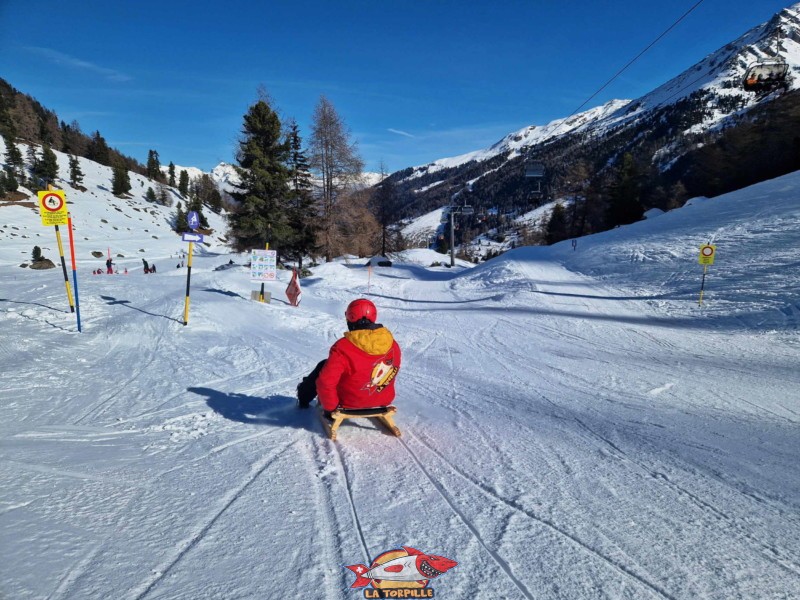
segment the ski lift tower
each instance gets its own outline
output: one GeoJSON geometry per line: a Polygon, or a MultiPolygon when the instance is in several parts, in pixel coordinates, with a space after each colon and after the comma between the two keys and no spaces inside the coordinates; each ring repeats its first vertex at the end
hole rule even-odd
{"type": "Polygon", "coordinates": [[[448,208],[449,209],[450,227],[450,265],[452,268],[455,264],[454,257],[454,247],[455,243],[454,234],[454,224],[455,214],[470,215],[474,213],[474,208],[470,205],[456,205],[452,204],[460,192],[458,192],[451,197],[451,204],[448,208]]]}

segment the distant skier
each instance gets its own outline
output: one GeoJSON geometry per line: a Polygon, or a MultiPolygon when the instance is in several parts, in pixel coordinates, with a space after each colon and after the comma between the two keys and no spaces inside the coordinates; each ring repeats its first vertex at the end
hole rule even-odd
{"type": "Polygon", "coordinates": [[[150,273],[156,273],[156,268],[155,264],[152,264],[150,267],[150,273]]]}
{"type": "Polygon", "coordinates": [[[111,258],[107,258],[106,264],[107,274],[113,274],[113,263],[111,258]]]}
{"type": "Polygon", "coordinates": [[[142,258],[144,273],[147,274],[150,272],[148,262],[143,258],[142,258]]]}
{"type": "Polygon", "coordinates": [[[337,408],[359,409],[386,406],[392,403],[395,397],[394,381],[401,364],[401,349],[388,329],[376,322],[377,310],[374,304],[366,299],[357,299],[349,304],[345,313],[348,329],[343,338],[336,341],[330,350],[328,359],[320,362],[314,369],[297,387],[298,408],[307,408],[316,395],[327,417],[337,408]]]}

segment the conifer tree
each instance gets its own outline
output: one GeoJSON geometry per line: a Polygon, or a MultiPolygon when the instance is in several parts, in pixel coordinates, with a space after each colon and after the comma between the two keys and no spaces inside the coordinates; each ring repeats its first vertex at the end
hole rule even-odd
{"type": "Polygon", "coordinates": [[[158,153],[156,150],[149,150],[146,168],[146,174],[148,178],[157,181],[161,181],[163,177],[158,153]]]}
{"type": "Polygon", "coordinates": [[[5,145],[6,147],[5,170],[16,179],[24,179],[24,160],[22,154],[16,144],[10,138],[5,138],[5,145]]]}
{"type": "MultiPolygon", "coordinates": [[[[42,188],[46,187],[47,183],[54,183],[58,175],[58,169],[57,158],[55,154],[52,150],[49,145],[44,145],[41,158],[34,158],[32,170],[33,181],[37,181],[42,188]]],[[[36,156],[34,150],[34,157],[36,156]]]]}
{"type": "Polygon", "coordinates": [[[38,185],[41,183],[38,179],[37,175],[39,158],[37,155],[35,146],[31,144],[27,148],[26,155],[27,153],[27,159],[28,177],[34,186],[38,185]]]}
{"type": "Polygon", "coordinates": [[[179,182],[178,189],[182,196],[187,197],[189,193],[189,176],[187,170],[181,170],[179,177],[179,182]]]}
{"type": "Polygon", "coordinates": [[[148,187],[146,192],[145,195],[146,200],[150,202],[156,202],[157,198],[155,192],[152,187],[148,187]]]}
{"type": "Polygon", "coordinates": [[[291,236],[286,248],[286,253],[298,262],[298,271],[302,271],[302,263],[304,256],[313,254],[316,248],[316,239],[319,229],[316,202],[312,193],[310,166],[304,150],[296,121],[291,120],[287,137],[289,149],[289,155],[287,164],[289,172],[288,214],[291,231],[291,236]]]}
{"type": "Polygon", "coordinates": [[[170,196],[166,186],[159,182],[158,187],[157,201],[160,205],[165,206],[172,206],[172,200],[170,196]]]}
{"type": "Polygon", "coordinates": [[[289,174],[286,165],[288,154],[288,144],[283,139],[279,117],[271,107],[267,99],[259,99],[248,111],[244,118],[242,138],[239,142],[236,170],[242,181],[232,196],[239,204],[228,216],[231,236],[237,249],[264,248],[265,243],[270,243],[272,248],[280,250],[291,236],[286,207],[289,174]]]}
{"type": "Polygon", "coordinates": [[[177,205],[174,230],[179,233],[187,232],[188,230],[187,214],[184,210],[181,202],[178,202],[177,205]]]}
{"type": "Polygon", "coordinates": [[[608,222],[609,227],[632,223],[641,219],[644,211],[640,200],[641,186],[637,169],[631,153],[625,153],[619,166],[617,167],[615,177],[611,185],[609,197],[608,222]]]}
{"type": "Polygon", "coordinates": [[[73,187],[76,187],[82,183],[84,175],[80,167],[80,163],[78,158],[74,155],[69,155],[69,172],[70,182],[73,187]]]}
{"type": "Polygon", "coordinates": [[[174,162],[170,161],[168,168],[168,185],[172,187],[176,187],[175,168],[174,162]]]}
{"type": "Polygon", "coordinates": [[[87,150],[87,158],[106,166],[111,166],[111,152],[104,138],[100,135],[99,131],[95,131],[89,143],[87,150]]]}
{"type": "Polygon", "coordinates": [[[113,168],[112,185],[112,193],[115,195],[120,195],[125,194],[131,190],[131,185],[128,170],[123,166],[118,166],[113,168]]]}
{"type": "Polygon", "coordinates": [[[568,238],[568,221],[566,211],[561,203],[557,203],[552,212],[546,230],[545,239],[548,245],[553,244],[568,238]]]}

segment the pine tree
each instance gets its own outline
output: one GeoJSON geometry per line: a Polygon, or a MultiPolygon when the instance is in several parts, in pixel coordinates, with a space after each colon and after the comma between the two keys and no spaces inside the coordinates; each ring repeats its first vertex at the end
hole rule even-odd
{"type": "Polygon", "coordinates": [[[17,179],[24,179],[24,160],[22,154],[16,144],[9,138],[4,139],[6,148],[5,169],[9,175],[13,175],[17,179]]]}
{"type": "Polygon", "coordinates": [[[168,168],[168,185],[172,187],[176,187],[175,168],[174,162],[170,161],[168,168]]]}
{"type": "Polygon", "coordinates": [[[629,224],[641,219],[644,211],[640,200],[641,186],[637,169],[631,153],[625,153],[616,171],[615,178],[611,185],[609,197],[608,226],[613,228],[618,225],[629,224]]]}
{"type": "Polygon", "coordinates": [[[266,99],[261,99],[251,106],[244,118],[243,136],[239,143],[236,170],[242,180],[237,191],[231,195],[239,204],[228,216],[231,236],[237,249],[262,248],[269,242],[272,248],[281,249],[291,236],[286,205],[289,189],[288,184],[289,174],[286,165],[289,151],[287,142],[283,140],[279,118],[266,99]]]}
{"type": "Polygon", "coordinates": [[[69,162],[70,182],[73,187],[76,187],[82,183],[84,175],[80,167],[80,163],[78,158],[74,155],[69,155],[69,162]]]}
{"type": "Polygon", "coordinates": [[[43,260],[43,257],[41,249],[39,246],[34,246],[33,250],[32,251],[32,258],[33,262],[37,262],[43,260]]]}
{"type": "Polygon", "coordinates": [[[561,203],[557,203],[552,212],[546,229],[545,240],[548,245],[553,244],[566,239],[569,237],[568,230],[568,221],[566,211],[561,203]]]}
{"type": "Polygon", "coordinates": [[[287,139],[289,147],[289,156],[287,164],[289,172],[289,205],[288,209],[289,223],[292,233],[286,248],[286,253],[298,262],[298,270],[302,272],[302,263],[304,256],[313,254],[316,248],[316,239],[319,229],[316,202],[313,196],[310,170],[310,166],[302,146],[302,142],[296,121],[292,120],[290,124],[287,139]]]}
{"type": "Polygon", "coordinates": [[[31,144],[27,148],[26,155],[27,153],[27,159],[28,179],[34,187],[41,184],[36,174],[38,171],[38,164],[39,160],[35,146],[31,144]]]}
{"type": "Polygon", "coordinates": [[[175,220],[174,230],[179,233],[187,232],[189,230],[188,225],[187,218],[187,214],[184,210],[181,202],[177,202],[177,206],[175,220]]]}
{"type": "Polygon", "coordinates": [[[32,173],[34,180],[39,182],[43,189],[48,183],[54,183],[58,176],[58,167],[57,158],[55,154],[52,150],[49,145],[45,144],[42,150],[42,154],[41,158],[36,159],[33,164],[32,173]]]}
{"type": "Polygon", "coordinates": [[[181,170],[179,177],[179,182],[178,189],[182,196],[187,197],[189,193],[189,176],[187,170],[181,170]]]}
{"type": "Polygon", "coordinates": [[[161,181],[163,177],[158,153],[156,150],[149,150],[146,168],[146,174],[148,178],[157,181],[161,181]]]}
{"type": "Polygon", "coordinates": [[[172,206],[172,200],[166,186],[159,182],[158,187],[157,201],[160,205],[165,206],[172,206]]]}
{"type": "Polygon", "coordinates": [[[87,158],[106,166],[111,166],[111,152],[104,139],[97,130],[92,136],[88,146],[86,158],[87,158]]]}
{"type": "Polygon", "coordinates": [[[156,202],[157,198],[155,192],[152,187],[148,187],[146,192],[145,195],[145,199],[150,202],[156,202]]]}
{"type": "Polygon", "coordinates": [[[128,170],[123,166],[118,166],[113,168],[112,185],[112,193],[115,195],[122,195],[128,193],[131,189],[131,185],[128,170]]]}

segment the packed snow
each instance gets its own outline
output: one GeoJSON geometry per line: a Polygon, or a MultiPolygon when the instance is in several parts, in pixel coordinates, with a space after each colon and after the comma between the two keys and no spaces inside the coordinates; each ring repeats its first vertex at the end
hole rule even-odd
{"type": "Polygon", "coordinates": [[[406,545],[459,563],[430,583],[438,598],[581,599],[784,599],[800,597],[800,261],[800,172],[691,205],[630,226],[546,248],[520,248],[476,267],[429,267],[444,256],[422,248],[391,256],[394,267],[366,269],[363,261],[341,260],[317,266],[303,281],[301,306],[291,307],[284,294],[290,272],[267,284],[271,303],[252,301],[247,256],[227,253],[220,216],[212,215],[215,232],[194,257],[188,325],[182,324],[187,274],[176,256],[189,246],[169,231],[170,209],[147,204],[135,177],[135,197],[121,201],[110,194],[110,170],[84,163],[86,193],[64,186],[76,224],[76,250],[82,330],[69,310],[54,233],[29,206],[0,202],[0,394],[0,529],[3,551],[0,597],[18,599],[362,598],[348,565],[367,564],[383,553],[406,545]],[[294,387],[345,330],[343,314],[349,300],[370,297],[405,352],[397,382],[399,439],[364,421],[346,422],[335,443],[325,438],[316,411],[296,409],[294,387]],[[703,305],[698,300],[702,274],[697,248],[706,242],[716,245],[716,262],[707,269],[703,305]],[[48,270],[21,268],[36,243],[58,267],[48,270]],[[119,271],[127,265],[129,275],[92,275],[110,249],[119,271]],[[158,274],[144,275],[140,258],[158,262],[158,274]]]}

